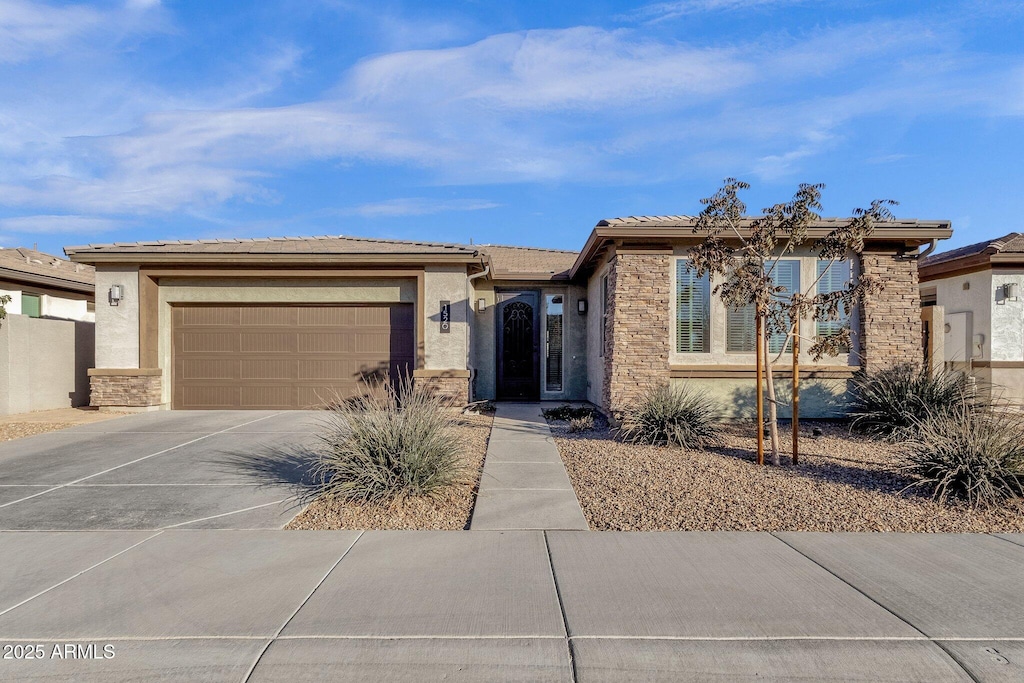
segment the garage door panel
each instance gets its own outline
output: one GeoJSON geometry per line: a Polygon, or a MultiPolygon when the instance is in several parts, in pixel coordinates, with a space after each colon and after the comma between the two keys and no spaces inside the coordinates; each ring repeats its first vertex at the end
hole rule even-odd
{"type": "Polygon", "coordinates": [[[208,326],[237,327],[240,323],[240,309],[236,307],[188,307],[175,309],[176,316],[183,324],[191,326],[208,326]]]}
{"type": "Polygon", "coordinates": [[[216,358],[206,359],[199,358],[195,359],[181,359],[176,368],[179,378],[189,380],[225,380],[238,379],[240,376],[238,360],[233,358],[216,358]]]}
{"type": "Polygon", "coordinates": [[[412,372],[415,354],[414,316],[412,304],[308,306],[282,304],[258,306],[180,306],[172,310],[173,404],[175,408],[195,409],[210,408],[304,408],[320,406],[335,398],[367,393],[372,385],[412,372]]]}
{"type": "Polygon", "coordinates": [[[193,385],[180,387],[180,399],[181,403],[191,409],[221,409],[237,407],[239,401],[239,387],[227,385],[217,385],[211,386],[193,385]]]}
{"type": "Polygon", "coordinates": [[[247,409],[262,409],[291,408],[296,407],[296,387],[289,385],[245,385],[240,388],[240,407],[247,409]]]}
{"type": "Polygon", "coordinates": [[[251,326],[264,327],[269,326],[294,327],[297,323],[297,309],[292,307],[244,307],[240,309],[240,325],[245,326],[251,326]]]}
{"type": "Polygon", "coordinates": [[[292,359],[282,359],[265,358],[261,359],[245,359],[240,362],[240,369],[239,378],[245,380],[290,380],[296,377],[295,368],[297,361],[292,359]]]}

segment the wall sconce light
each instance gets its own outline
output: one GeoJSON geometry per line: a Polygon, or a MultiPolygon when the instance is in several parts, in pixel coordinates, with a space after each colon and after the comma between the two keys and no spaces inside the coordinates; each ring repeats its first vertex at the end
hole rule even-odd
{"type": "Polygon", "coordinates": [[[114,306],[118,306],[120,301],[123,299],[123,285],[112,285],[108,294],[110,305],[114,306]]]}
{"type": "Polygon", "coordinates": [[[486,309],[486,298],[478,298],[477,303],[476,309],[478,313],[483,313],[486,309]]]}
{"type": "Polygon", "coordinates": [[[582,315],[587,313],[587,299],[579,299],[577,303],[578,305],[578,313],[582,315]]]}
{"type": "Polygon", "coordinates": [[[1012,301],[1019,301],[1019,283],[1007,283],[1003,285],[1003,298],[1012,301]]]}

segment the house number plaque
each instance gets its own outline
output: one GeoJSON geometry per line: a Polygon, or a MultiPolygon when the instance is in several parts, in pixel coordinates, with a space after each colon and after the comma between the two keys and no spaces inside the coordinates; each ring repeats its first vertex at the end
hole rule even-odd
{"type": "Polygon", "coordinates": [[[450,333],[451,326],[450,309],[450,301],[440,301],[440,333],[450,333]]]}

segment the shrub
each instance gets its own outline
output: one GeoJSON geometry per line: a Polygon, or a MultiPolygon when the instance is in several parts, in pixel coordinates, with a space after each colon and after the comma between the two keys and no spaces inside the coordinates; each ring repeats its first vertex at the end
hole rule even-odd
{"type": "Polygon", "coordinates": [[[919,479],[915,485],[929,489],[936,500],[944,502],[951,498],[963,499],[974,507],[994,504],[1024,494],[1024,428],[1018,415],[989,407],[979,407],[963,401],[954,406],[919,419],[914,418],[914,435],[906,444],[908,464],[904,468],[919,479]]]}
{"type": "Polygon", "coordinates": [[[852,426],[857,431],[894,440],[899,440],[911,436],[915,425],[926,418],[963,405],[971,398],[971,388],[965,375],[959,372],[946,370],[935,373],[916,364],[905,363],[870,374],[861,373],[853,379],[854,400],[851,412],[852,426]]]}
{"type": "Polygon", "coordinates": [[[543,410],[543,414],[547,419],[561,421],[570,421],[576,418],[583,418],[590,417],[592,420],[597,417],[597,411],[593,408],[589,406],[577,406],[566,404],[557,407],[543,410]]]}
{"type": "Polygon", "coordinates": [[[589,431],[593,429],[595,425],[593,414],[588,414],[577,417],[574,417],[569,420],[569,431],[573,433],[580,432],[589,431]]]}
{"type": "Polygon", "coordinates": [[[337,401],[329,407],[324,422],[325,432],[319,436],[321,447],[314,474],[318,483],[317,495],[340,500],[378,501],[403,496],[430,496],[459,481],[465,473],[462,455],[464,446],[456,431],[458,415],[444,406],[443,400],[406,379],[393,386],[383,383],[367,396],[345,401],[337,401]]]}
{"type": "Polygon", "coordinates": [[[683,447],[701,448],[717,440],[720,433],[719,422],[719,407],[703,393],[692,389],[687,384],[679,388],[661,384],[632,403],[623,411],[619,433],[623,440],[636,443],[677,445],[683,447]]]}

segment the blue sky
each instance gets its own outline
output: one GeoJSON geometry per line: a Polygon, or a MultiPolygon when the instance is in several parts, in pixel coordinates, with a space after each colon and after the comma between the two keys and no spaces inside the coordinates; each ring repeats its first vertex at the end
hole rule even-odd
{"type": "Polygon", "coordinates": [[[640,214],[694,213],[727,175],[752,183],[747,199],[752,210],[789,198],[799,182],[826,182],[825,214],[843,215],[875,198],[898,199],[897,216],[953,220],[956,235],[942,249],[1024,229],[1024,9],[1019,2],[818,2],[791,0],[682,0],[644,4],[601,0],[554,2],[348,2],[336,0],[233,2],[136,0],[72,3],[0,1],[0,246],[33,245],[58,254],[64,245],[134,240],[334,234],[578,248],[599,218],[640,214]]]}

